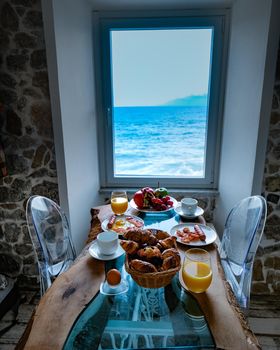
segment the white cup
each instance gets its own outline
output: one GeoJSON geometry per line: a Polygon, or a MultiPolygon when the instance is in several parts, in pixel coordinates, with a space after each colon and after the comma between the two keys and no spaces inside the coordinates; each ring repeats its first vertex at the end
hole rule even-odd
{"type": "Polygon", "coordinates": [[[194,215],[197,208],[198,202],[196,199],[192,198],[183,198],[181,201],[181,209],[184,214],[189,216],[194,215]]]}
{"type": "Polygon", "coordinates": [[[97,245],[99,250],[101,254],[106,255],[111,255],[117,250],[118,246],[118,234],[115,232],[109,231],[104,231],[106,232],[102,232],[97,235],[97,245]]]}

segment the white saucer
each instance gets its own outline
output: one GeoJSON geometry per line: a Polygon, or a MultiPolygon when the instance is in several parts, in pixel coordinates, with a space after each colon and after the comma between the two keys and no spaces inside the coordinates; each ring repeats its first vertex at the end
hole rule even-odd
{"type": "Polygon", "coordinates": [[[195,213],[192,215],[188,215],[182,212],[181,205],[182,204],[178,204],[177,208],[175,208],[173,209],[177,212],[176,213],[183,217],[188,219],[195,218],[199,216],[203,215],[204,211],[201,207],[198,206],[196,209],[195,213]]]}
{"type": "Polygon", "coordinates": [[[106,261],[115,259],[119,257],[125,253],[125,252],[121,246],[119,244],[117,249],[113,254],[109,255],[105,255],[100,253],[97,244],[95,240],[89,248],[89,252],[92,257],[96,259],[106,261]]]}

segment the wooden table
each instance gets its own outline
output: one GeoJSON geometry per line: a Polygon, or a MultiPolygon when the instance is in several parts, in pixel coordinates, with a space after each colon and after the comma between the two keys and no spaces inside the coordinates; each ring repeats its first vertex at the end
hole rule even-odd
{"type": "MultiPolygon", "coordinates": [[[[88,244],[72,267],[66,272],[57,278],[51,287],[42,298],[30,323],[28,328],[20,342],[17,348],[34,349],[62,349],[71,328],[77,317],[86,307],[99,290],[100,284],[105,279],[104,262],[93,259],[88,252],[88,246],[101,230],[100,224],[104,218],[111,214],[110,206],[103,206],[91,210],[92,218],[88,244]]],[[[218,349],[256,349],[260,348],[256,338],[249,328],[237,304],[234,296],[224,277],[215,243],[206,248],[211,255],[213,274],[213,281],[206,293],[198,294],[193,294],[204,313],[218,349]]],[[[180,249],[182,254],[186,250],[182,246],[180,249]]],[[[204,219],[198,218],[202,224],[204,219]]],[[[134,210],[132,214],[138,214],[134,210]]]]}

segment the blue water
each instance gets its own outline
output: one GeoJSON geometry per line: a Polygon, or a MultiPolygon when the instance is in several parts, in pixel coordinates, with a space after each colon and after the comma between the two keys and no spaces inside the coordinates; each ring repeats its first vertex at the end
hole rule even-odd
{"type": "Polygon", "coordinates": [[[114,171],[116,176],[121,175],[143,176],[202,177],[204,176],[207,115],[206,107],[164,106],[160,107],[115,107],[113,112],[114,122],[114,171]]]}

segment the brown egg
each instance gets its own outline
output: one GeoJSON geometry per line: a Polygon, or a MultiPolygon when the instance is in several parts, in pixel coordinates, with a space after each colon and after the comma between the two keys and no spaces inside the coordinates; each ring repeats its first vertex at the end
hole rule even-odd
{"type": "Polygon", "coordinates": [[[107,276],[107,280],[108,284],[112,285],[116,285],[120,283],[121,279],[121,275],[119,271],[116,269],[112,269],[108,271],[107,276]]]}

